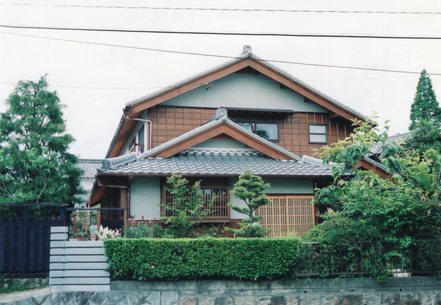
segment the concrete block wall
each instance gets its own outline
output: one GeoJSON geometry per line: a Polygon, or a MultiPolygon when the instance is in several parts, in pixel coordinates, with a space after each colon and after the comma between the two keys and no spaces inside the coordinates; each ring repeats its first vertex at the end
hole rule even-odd
{"type": "Polygon", "coordinates": [[[50,260],[49,285],[52,290],[81,291],[106,291],[110,290],[110,276],[107,270],[107,259],[105,255],[103,241],[84,241],[68,240],[68,227],[51,227],[50,260]]]}

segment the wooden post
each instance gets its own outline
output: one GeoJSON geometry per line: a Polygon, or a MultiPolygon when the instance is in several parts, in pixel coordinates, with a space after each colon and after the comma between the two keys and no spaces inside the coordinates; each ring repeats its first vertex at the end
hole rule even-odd
{"type": "Polygon", "coordinates": [[[127,212],[128,204],[128,193],[127,189],[121,189],[120,194],[120,207],[124,209],[123,216],[124,220],[123,218],[124,226],[128,225],[127,224],[128,218],[128,210],[127,212]]]}
{"type": "Polygon", "coordinates": [[[99,228],[101,224],[101,211],[102,211],[100,207],[97,211],[97,228],[99,228]]]}

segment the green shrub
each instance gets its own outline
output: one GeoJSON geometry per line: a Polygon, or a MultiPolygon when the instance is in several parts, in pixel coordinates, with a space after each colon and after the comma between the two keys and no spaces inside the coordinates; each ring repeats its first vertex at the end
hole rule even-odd
{"type": "Polygon", "coordinates": [[[199,239],[122,239],[105,241],[106,254],[109,260],[109,269],[113,278],[124,279],[147,280],[207,279],[231,279],[252,280],[282,278],[287,278],[295,276],[301,263],[301,240],[292,238],[274,238],[270,239],[246,238],[241,239],[213,238],[201,238],[199,239]]]}
{"type": "Polygon", "coordinates": [[[129,219],[129,222],[124,226],[123,233],[123,237],[128,238],[148,238],[161,237],[163,234],[163,230],[161,226],[145,220],[144,219],[139,221],[133,219],[129,219]]]}
{"type": "Polygon", "coordinates": [[[392,275],[392,270],[402,268],[404,264],[403,257],[393,243],[387,242],[377,228],[371,226],[362,220],[356,221],[340,213],[330,212],[323,216],[325,221],[311,229],[304,237],[305,241],[317,242],[313,247],[313,253],[306,254],[305,260],[313,260],[310,264],[313,268],[312,273],[325,277],[334,276],[339,274],[354,275],[367,275],[374,278],[379,281],[382,282],[392,275]]]}

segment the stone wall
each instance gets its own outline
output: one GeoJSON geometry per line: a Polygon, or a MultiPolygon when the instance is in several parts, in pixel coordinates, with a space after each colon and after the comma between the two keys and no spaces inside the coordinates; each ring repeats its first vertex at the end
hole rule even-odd
{"type": "Polygon", "coordinates": [[[139,305],[252,305],[351,305],[441,305],[441,278],[414,277],[412,278],[393,278],[389,283],[381,285],[370,279],[343,279],[321,280],[277,281],[251,282],[227,281],[200,281],[150,282],[114,281],[111,285],[111,291],[87,292],[47,292],[37,294],[32,297],[18,298],[20,297],[0,299],[0,304],[40,304],[44,305],[61,304],[99,304],[114,305],[118,304],[139,305]]]}

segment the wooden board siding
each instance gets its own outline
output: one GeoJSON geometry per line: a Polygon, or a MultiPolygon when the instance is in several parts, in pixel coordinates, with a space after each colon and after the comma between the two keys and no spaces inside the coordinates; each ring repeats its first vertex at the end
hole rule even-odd
{"type": "Polygon", "coordinates": [[[152,147],[155,147],[172,139],[182,134],[198,127],[207,122],[215,113],[217,109],[188,108],[172,107],[155,107],[149,110],[148,119],[152,121],[153,126],[152,141],[152,147]]]}
{"type": "MultiPolygon", "coordinates": [[[[333,143],[348,136],[351,130],[349,122],[338,118],[330,119],[331,114],[319,113],[296,113],[272,120],[269,118],[253,118],[257,121],[262,122],[277,122],[279,127],[279,134],[280,140],[274,143],[300,156],[307,155],[316,155],[315,151],[320,148],[323,144],[309,144],[308,128],[309,124],[326,124],[328,131],[328,143],[333,143]]],[[[149,111],[149,119],[153,124],[153,139],[152,143],[154,147],[166,142],[207,122],[215,114],[216,109],[189,108],[177,107],[163,107],[159,106],[154,108],[149,111]]],[[[251,119],[251,116],[235,114],[229,117],[234,121],[247,120],[251,119]]]]}
{"type": "Polygon", "coordinates": [[[350,124],[340,119],[329,120],[329,114],[315,113],[295,113],[289,116],[284,120],[279,121],[280,140],[277,144],[292,152],[296,153],[300,156],[307,155],[315,156],[317,150],[323,146],[323,144],[309,144],[309,124],[323,124],[327,126],[327,134],[328,145],[346,137],[350,134],[350,124]]]}

